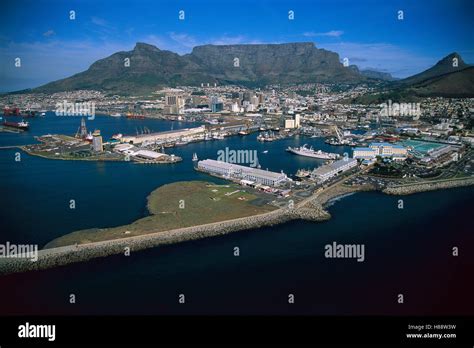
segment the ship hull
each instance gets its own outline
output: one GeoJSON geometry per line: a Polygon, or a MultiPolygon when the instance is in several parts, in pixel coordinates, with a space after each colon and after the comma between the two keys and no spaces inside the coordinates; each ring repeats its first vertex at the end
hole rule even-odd
{"type": "Polygon", "coordinates": [[[6,127],[14,128],[24,130],[28,130],[29,128],[28,124],[27,126],[20,125],[16,123],[10,122],[5,122],[2,124],[6,127]]]}
{"type": "Polygon", "coordinates": [[[326,160],[334,160],[338,158],[338,156],[333,156],[322,153],[321,154],[308,152],[304,152],[293,149],[287,149],[287,151],[293,154],[301,156],[319,159],[326,160]]]}

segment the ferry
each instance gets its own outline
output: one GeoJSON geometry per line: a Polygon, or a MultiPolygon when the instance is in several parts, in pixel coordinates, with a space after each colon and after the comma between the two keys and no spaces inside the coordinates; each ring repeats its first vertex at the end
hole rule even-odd
{"type": "Polygon", "coordinates": [[[22,120],[23,121],[16,123],[18,122],[10,122],[4,121],[3,125],[7,127],[9,127],[24,130],[28,130],[29,128],[29,123],[22,120]]]}
{"type": "Polygon", "coordinates": [[[311,147],[309,148],[308,149],[306,144],[298,148],[295,148],[289,147],[285,150],[287,151],[297,155],[308,157],[310,157],[320,159],[335,160],[339,158],[340,156],[339,154],[331,153],[324,152],[320,150],[315,150],[311,147]]]}

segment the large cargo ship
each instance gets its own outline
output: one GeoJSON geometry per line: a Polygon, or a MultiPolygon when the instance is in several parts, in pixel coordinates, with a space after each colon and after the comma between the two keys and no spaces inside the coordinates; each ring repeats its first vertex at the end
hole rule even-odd
{"type": "Polygon", "coordinates": [[[324,152],[320,150],[315,150],[311,147],[309,148],[308,149],[306,144],[298,148],[295,148],[289,147],[285,150],[287,151],[297,155],[315,158],[319,159],[334,160],[338,159],[340,156],[339,154],[331,153],[324,152]]]}
{"type": "Polygon", "coordinates": [[[28,130],[29,128],[29,123],[24,121],[18,122],[10,122],[4,121],[3,125],[6,127],[14,128],[24,130],[28,130]]]}

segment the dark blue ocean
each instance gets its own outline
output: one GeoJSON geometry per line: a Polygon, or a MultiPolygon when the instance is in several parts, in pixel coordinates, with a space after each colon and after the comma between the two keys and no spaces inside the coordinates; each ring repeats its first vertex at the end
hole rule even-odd
{"type": "MultiPolygon", "coordinates": [[[[411,315],[472,314],[474,310],[474,281],[474,237],[472,231],[472,209],[474,205],[474,187],[417,194],[404,197],[404,210],[397,209],[397,198],[373,192],[355,194],[337,201],[328,209],[334,218],[324,223],[297,222],[137,252],[128,257],[119,255],[49,270],[0,277],[0,314],[328,314],[335,315],[372,314],[407,314],[411,315]],[[365,244],[365,262],[348,259],[328,259],[324,257],[324,246],[333,242],[365,244]],[[459,257],[451,256],[452,246],[459,246],[459,257]],[[185,294],[186,304],[178,304],[178,294],[185,294]],[[287,300],[289,293],[295,294],[295,303],[290,305],[287,300]],[[405,304],[397,304],[397,296],[404,294],[405,304]],[[68,303],[70,293],[76,295],[76,304],[68,303]],[[234,246],[240,247],[240,257],[233,256],[234,246]]],[[[16,149],[0,150],[0,214],[1,222],[0,243],[36,243],[42,246],[52,239],[79,229],[127,224],[146,215],[146,198],[151,191],[166,183],[185,180],[219,180],[193,170],[191,158],[195,151],[199,158],[217,158],[217,151],[225,149],[256,149],[261,167],[294,175],[298,168],[311,168],[322,163],[316,160],[292,155],[284,151],[285,147],[306,144],[328,151],[351,154],[350,148],[328,146],[319,138],[295,137],[271,143],[259,143],[253,134],[245,137],[234,137],[219,141],[196,143],[166,151],[183,157],[184,161],[173,165],[138,165],[131,163],[108,163],[48,160],[21,153],[21,162],[14,161],[16,149]],[[76,210],[69,209],[69,199],[76,200],[76,210]]],[[[57,117],[49,113],[46,118],[31,119],[31,130],[22,134],[0,133],[0,146],[33,143],[35,136],[50,133],[75,134],[80,122],[79,117],[57,117]]],[[[198,124],[152,120],[135,120],[97,116],[95,120],[86,122],[89,129],[99,128],[106,139],[115,133],[132,134],[144,126],[154,131],[192,127],[198,124]]]]}

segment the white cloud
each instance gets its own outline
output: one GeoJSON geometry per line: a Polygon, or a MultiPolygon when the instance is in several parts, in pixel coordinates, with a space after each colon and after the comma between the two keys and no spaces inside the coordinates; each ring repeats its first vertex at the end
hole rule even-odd
{"type": "Polygon", "coordinates": [[[194,37],[188,34],[184,33],[180,33],[170,32],[169,34],[170,38],[179,44],[183,46],[188,48],[192,48],[198,45],[199,45],[198,40],[194,37]]]}
{"type": "Polygon", "coordinates": [[[308,37],[339,37],[343,35],[344,33],[344,31],[340,30],[330,30],[332,31],[324,32],[319,32],[321,33],[311,31],[303,33],[303,36],[308,37]]]}
{"type": "Polygon", "coordinates": [[[55,35],[55,34],[54,30],[49,30],[45,32],[44,31],[43,36],[48,37],[55,35]]]}
{"type": "Polygon", "coordinates": [[[99,26],[108,28],[111,27],[109,24],[105,19],[98,17],[93,16],[92,18],[91,16],[91,22],[96,25],[99,26]]]}

